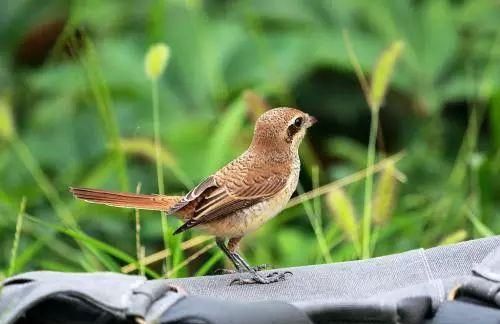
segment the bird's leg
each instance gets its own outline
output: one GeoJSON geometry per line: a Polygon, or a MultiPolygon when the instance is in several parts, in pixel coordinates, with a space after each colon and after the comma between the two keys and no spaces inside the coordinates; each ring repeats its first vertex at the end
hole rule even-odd
{"type": "Polygon", "coordinates": [[[234,238],[229,240],[227,247],[225,244],[224,239],[220,238],[216,238],[216,242],[218,246],[232,262],[236,269],[237,270],[221,269],[215,270],[216,274],[232,274],[236,272],[244,272],[259,271],[271,268],[267,265],[262,265],[251,267],[239,254],[235,252],[238,248],[238,245],[241,238],[234,238]]]}
{"type": "MultiPolygon", "coordinates": [[[[231,261],[234,265],[238,272],[248,272],[252,274],[252,277],[248,279],[239,278],[232,281],[230,285],[237,284],[256,284],[254,283],[266,284],[275,282],[285,280],[287,274],[292,274],[289,271],[280,273],[278,272],[274,272],[265,276],[260,275],[258,272],[265,266],[251,267],[236,251],[238,247],[238,244],[241,238],[234,238],[230,239],[227,246],[225,244],[224,239],[220,238],[216,238],[216,243],[219,247],[226,255],[231,261]]],[[[223,269],[222,273],[233,273],[232,271],[224,270],[223,269]]]]}
{"type": "Polygon", "coordinates": [[[241,237],[236,237],[238,238],[231,238],[228,242],[227,247],[229,251],[235,258],[239,263],[241,265],[245,268],[246,271],[250,272],[255,271],[259,271],[268,269],[272,268],[270,266],[266,264],[255,266],[250,266],[237,251],[238,251],[239,247],[239,242],[241,241],[241,237]]]}
{"type": "MultiPolygon", "coordinates": [[[[243,272],[244,270],[244,266],[239,262],[225,244],[224,239],[216,237],[216,243],[217,245],[224,253],[230,260],[233,264],[238,272],[243,272]]],[[[225,274],[230,273],[232,273],[235,271],[225,269],[215,271],[225,274]]]]}
{"type": "Polygon", "coordinates": [[[253,284],[257,283],[264,284],[272,283],[280,281],[285,280],[287,274],[292,274],[289,271],[281,273],[277,272],[274,272],[266,276],[263,276],[258,273],[258,271],[262,270],[263,266],[252,267],[236,252],[238,248],[239,242],[242,238],[231,238],[228,243],[227,249],[232,255],[238,263],[244,267],[248,272],[252,274],[252,278],[247,279],[239,278],[232,281],[230,285],[237,284],[243,285],[244,284],[253,284]]]}
{"type": "Polygon", "coordinates": [[[240,254],[236,252],[232,252],[232,253],[238,262],[244,267],[247,272],[266,270],[271,268],[272,267],[266,264],[265,264],[254,266],[250,266],[246,261],[240,254]]]}

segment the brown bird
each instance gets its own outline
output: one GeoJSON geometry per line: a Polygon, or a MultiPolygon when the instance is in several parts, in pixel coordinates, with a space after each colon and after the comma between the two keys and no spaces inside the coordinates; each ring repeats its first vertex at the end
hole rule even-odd
{"type": "Polygon", "coordinates": [[[120,193],[84,188],[69,188],[75,197],[89,202],[119,207],[165,211],[169,214],[174,214],[183,220],[184,224],[173,233],[177,234],[193,227],[197,227],[215,236],[217,244],[232,262],[238,272],[251,272],[251,279],[238,279],[232,282],[241,284],[252,283],[267,284],[285,279],[285,273],[275,272],[265,277],[257,272],[263,267],[252,267],[238,254],[238,245],[243,236],[259,227],[268,220],[276,215],[285,207],[296,187],[299,179],[300,165],[298,150],[308,128],[316,122],[315,118],[299,110],[291,108],[275,108],[261,115],[257,120],[252,141],[248,149],[241,155],[207,178],[184,196],[147,195],[126,193],[120,193]]]}

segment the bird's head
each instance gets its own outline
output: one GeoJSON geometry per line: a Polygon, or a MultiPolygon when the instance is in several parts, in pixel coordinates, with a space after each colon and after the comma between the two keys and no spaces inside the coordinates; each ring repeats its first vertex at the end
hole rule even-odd
{"type": "Polygon", "coordinates": [[[300,145],[306,133],[306,130],[318,121],[312,116],[297,109],[291,108],[276,108],[268,111],[261,115],[257,120],[255,127],[251,148],[260,151],[284,153],[297,153],[300,145]]]}

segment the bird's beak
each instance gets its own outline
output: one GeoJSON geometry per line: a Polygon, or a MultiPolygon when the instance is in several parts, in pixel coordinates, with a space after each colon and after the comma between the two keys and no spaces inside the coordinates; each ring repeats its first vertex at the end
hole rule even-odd
{"type": "Polygon", "coordinates": [[[307,128],[311,127],[313,125],[317,122],[317,120],[314,116],[308,115],[307,124],[307,128]]]}

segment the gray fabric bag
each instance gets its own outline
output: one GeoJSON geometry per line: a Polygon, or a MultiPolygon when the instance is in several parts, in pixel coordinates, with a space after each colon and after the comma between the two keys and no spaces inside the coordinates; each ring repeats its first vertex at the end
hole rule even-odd
{"type": "Polygon", "coordinates": [[[236,275],[227,275],[165,280],[148,280],[142,277],[109,273],[75,274],[52,272],[33,272],[17,275],[4,281],[0,296],[0,323],[42,323],[126,323],[144,320],[149,323],[298,323],[456,323],[475,314],[482,314],[481,323],[500,322],[500,252],[500,236],[448,246],[417,250],[367,260],[282,269],[291,271],[293,275],[282,282],[266,285],[228,286],[236,275]],[[460,298],[460,302],[446,301],[451,297],[460,298]]]}

